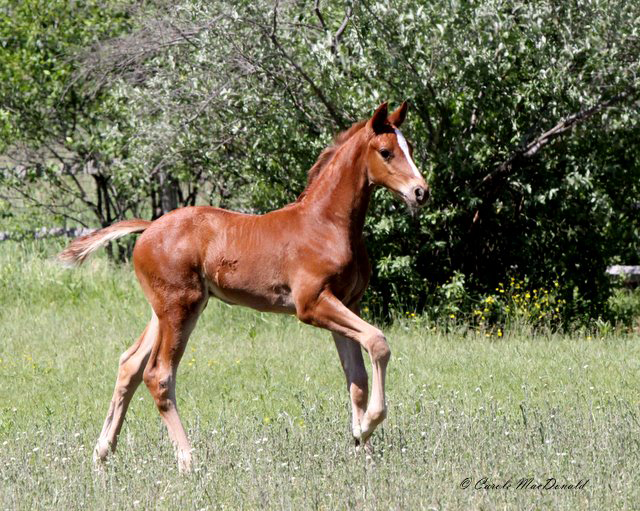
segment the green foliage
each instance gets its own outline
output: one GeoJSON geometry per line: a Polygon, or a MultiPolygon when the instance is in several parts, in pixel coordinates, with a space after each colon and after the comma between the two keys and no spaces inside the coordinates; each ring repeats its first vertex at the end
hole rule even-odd
{"type": "MultiPolygon", "coordinates": [[[[612,320],[616,311],[606,304],[612,288],[603,271],[609,263],[637,264],[640,252],[640,227],[637,213],[640,188],[638,95],[640,70],[640,4],[609,0],[567,2],[368,2],[241,2],[185,0],[172,5],[162,3],[138,9],[134,20],[116,21],[97,35],[129,29],[124,36],[104,42],[81,67],[89,85],[102,91],[95,104],[101,106],[83,130],[94,131],[91,155],[98,155],[104,177],[125,198],[111,217],[158,210],[159,194],[176,187],[179,204],[207,203],[260,213],[292,202],[304,187],[307,172],[332,135],[367,115],[382,101],[410,100],[411,110],[404,131],[415,147],[415,160],[433,187],[432,201],[418,218],[411,218],[387,192],[377,191],[365,231],[374,267],[371,291],[366,299],[371,309],[387,315],[391,309],[429,310],[431,315],[472,314],[473,306],[510,275],[527,278],[531,288],[550,288],[557,277],[564,320],[601,316],[612,320]],[[448,302],[439,295],[453,279],[464,284],[466,298],[448,302]]],[[[107,23],[89,16],[86,23],[107,23]]]]}
{"type": "Polygon", "coordinates": [[[161,122],[148,124],[149,117],[139,116],[142,129],[160,146],[140,139],[143,165],[149,154],[166,155],[166,139],[156,137],[159,128],[182,134],[172,156],[180,167],[181,150],[203,162],[210,146],[195,135],[207,133],[224,142],[208,169],[211,179],[231,184],[237,192],[225,195],[215,186],[211,201],[242,209],[265,211],[294,199],[304,185],[304,173],[333,133],[368,114],[379,101],[409,99],[413,105],[406,130],[416,147],[416,158],[433,185],[434,200],[417,220],[406,216],[389,195],[377,192],[367,226],[368,243],[376,266],[369,303],[373,309],[433,307],[438,285],[444,285],[455,272],[465,275],[471,303],[510,274],[527,275],[533,287],[546,287],[558,275],[567,317],[603,313],[610,288],[603,269],[618,258],[632,264],[637,258],[640,232],[636,215],[631,214],[640,179],[637,144],[631,143],[639,134],[635,100],[638,66],[638,7],[624,8],[612,1],[575,4],[491,2],[419,5],[360,3],[352,8],[334,2],[322,6],[320,17],[308,4],[267,5],[258,3],[214,4],[193,2],[182,4],[173,14],[183,20],[213,20],[217,30],[201,30],[194,44],[178,46],[150,64],[155,79],[142,90],[133,86],[142,106],[162,102],[161,122]],[[540,136],[564,120],[596,106],[604,111],[551,144],[540,136]],[[186,130],[169,125],[182,122],[188,101],[199,114],[186,130]],[[335,38],[343,20],[347,28],[335,38]]]}
{"type": "Polygon", "coordinates": [[[76,3],[59,0],[51,1],[32,0],[22,1],[6,0],[0,4],[3,22],[0,26],[0,181],[4,195],[11,198],[17,207],[32,208],[28,213],[46,211],[58,218],[67,218],[77,223],[106,225],[135,208],[136,183],[118,181],[112,174],[111,165],[125,154],[128,132],[124,106],[113,93],[105,88],[87,88],[81,72],[81,64],[85,54],[101,41],[123,32],[131,23],[124,3],[116,0],[107,3],[95,1],[76,3]]]}
{"type": "Polygon", "coordinates": [[[633,326],[637,329],[640,325],[640,287],[633,289],[616,289],[609,298],[608,304],[613,313],[614,317],[628,326],[633,326]]]}
{"type": "MultiPolygon", "coordinates": [[[[107,12],[103,2],[93,1],[74,3],[61,0],[46,1],[38,0],[4,0],[0,5],[3,21],[0,25],[1,50],[0,55],[0,128],[0,152],[6,151],[16,139],[32,143],[50,141],[54,137],[68,136],[66,149],[73,150],[74,123],[86,121],[89,116],[93,122],[105,122],[106,105],[100,101],[94,102],[72,83],[78,63],[72,58],[90,46],[121,31],[128,26],[127,15],[117,1],[109,2],[107,12]]],[[[81,127],[88,129],[92,127],[87,123],[81,127]]]]}

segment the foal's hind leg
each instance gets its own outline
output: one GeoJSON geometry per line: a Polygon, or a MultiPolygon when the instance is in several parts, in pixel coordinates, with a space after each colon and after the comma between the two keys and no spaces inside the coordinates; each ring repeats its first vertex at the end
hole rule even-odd
{"type": "Polygon", "coordinates": [[[197,319],[207,302],[206,291],[188,293],[181,297],[177,292],[173,297],[171,305],[163,307],[164,311],[159,317],[159,324],[160,334],[158,340],[154,346],[143,374],[143,379],[154,399],[163,420],[168,430],[169,436],[175,447],[180,471],[190,471],[191,465],[191,447],[178,413],[176,398],[176,377],[178,366],[183,354],[190,335],[196,323],[197,319]]]}
{"type": "Polygon", "coordinates": [[[94,461],[105,461],[110,451],[115,451],[117,440],[129,403],[142,379],[144,368],[158,335],[158,320],[154,312],[150,322],[138,340],[120,357],[118,374],[113,395],[104,425],[94,451],[94,461]]]}
{"type": "Polygon", "coordinates": [[[368,377],[364,363],[361,348],[359,344],[352,340],[339,334],[334,332],[332,333],[346,378],[347,384],[347,389],[350,395],[352,407],[352,432],[357,444],[359,443],[361,431],[360,426],[366,410],[368,395],[368,377]]]}

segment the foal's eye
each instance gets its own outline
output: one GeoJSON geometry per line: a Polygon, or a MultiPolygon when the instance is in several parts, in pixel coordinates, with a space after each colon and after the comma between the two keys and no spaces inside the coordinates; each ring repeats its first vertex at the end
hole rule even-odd
{"type": "Polygon", "coordinates": [[[387,149],[384,148],[379,150],[380,155],[384,158],[383,159],[387,160],[391,157],[392,153],[387,149]]]}

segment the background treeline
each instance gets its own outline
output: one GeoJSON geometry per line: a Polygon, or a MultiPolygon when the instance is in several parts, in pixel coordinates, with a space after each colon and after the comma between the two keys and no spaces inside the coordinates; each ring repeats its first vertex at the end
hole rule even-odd
{"type": "Polygon", "coordinates": [[[640,3],[619,0],[422,2],[325,1],[187,1],[167,2],[0,0],[0,215],[4,226],[52,223],[107,225],[128,216],[156,217],[178,206],[207,203],[244,211],[263,212],[293,201],[304,186],[307,171],[335,133],[368,115],[381,102],[408,99],[413,107],[404,130],[415,147],[415,159],[433,187],[433,199],[421,215],[412,219],[388,192],[377,192],[365,231],[375,271],[367,307],[384,315],[393,310],[423,310],[433,317],[458,318],[465,313],[480,325],[519,315],[536,322],[591,318],[628,319],[630,305],[611,299],[611,283],[603,272],[609,263],[640,264],[640,78],[640,3]]]}

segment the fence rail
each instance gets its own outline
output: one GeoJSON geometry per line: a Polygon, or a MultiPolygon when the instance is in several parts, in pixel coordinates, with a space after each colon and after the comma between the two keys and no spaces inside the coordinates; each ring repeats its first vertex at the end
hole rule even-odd
{"type": "Polygon", "coordinates": [[[44,227],[30,231],[14,232],[0,232],[0,242],[12,240],[18,241],[28,239],[41,239],[49,237],[58,237],[62,236],[69,237],[75,237],[85,235],[90,233],[97,229],[92,228],[78,227],[71,227],[67,228],[63,227],[44,227]]]}
{"type": "Polygon", "coordinates": [[[613,277],[622,277],[625,284],[632,285],[636,285],[640,284],[640,266],[626,265],[615,265],[607,268],[606,273],[613,277]]]}

